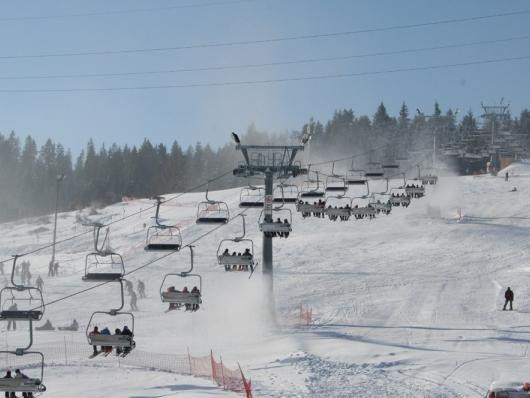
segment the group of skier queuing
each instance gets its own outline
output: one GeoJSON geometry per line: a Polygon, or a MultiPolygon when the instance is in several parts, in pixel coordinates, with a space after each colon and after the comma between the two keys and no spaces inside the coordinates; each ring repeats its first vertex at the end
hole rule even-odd
{"type": "MultiPolygon", "coordinates": [[[[3,378],[6,379],[12,379],[10,378],[21,379],[19,378],[25,379],[29,379],[29,377],[21,372],[18,368],[15,371],[15,375],[13,378],[12,374],[11,370],[8,370],[3,378]]],[[[6,391],[5,393],[5,397],[8,398],[17,398],[17,396],[14,392],[10,392],[6,391]]],[[[23,392],[22,398],[33,398],[34,396],[32,392],[23,392]]]]}

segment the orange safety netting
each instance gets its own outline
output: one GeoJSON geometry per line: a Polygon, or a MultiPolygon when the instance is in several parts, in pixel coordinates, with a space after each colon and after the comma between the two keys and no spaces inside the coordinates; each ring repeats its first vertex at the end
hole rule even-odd
{"type": "Polygon", "coordinates": [[[252,398],[251,381],[246,379],[243,372],[240,367],[236,370],[229,369],[223,364],[222,359],[218,362],[214,357],[213,352],[211,352],[209,356],[201,357],[194,357],[189,354],[190,370],[191,375],[199,377],[206,377],[211,378],[213,382],[227,390],[237,392],[245,393],[247,398],[252,398]]]}

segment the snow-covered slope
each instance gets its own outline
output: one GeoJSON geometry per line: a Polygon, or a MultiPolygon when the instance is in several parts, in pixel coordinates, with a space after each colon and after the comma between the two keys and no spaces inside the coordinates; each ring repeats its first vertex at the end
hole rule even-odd
{"type": "MultiPolygon", "coordinates": [[[[140,301],[136,319],[136,338],[138,349],[154,352],[194,353],[201,356],[214,349],[231,368],[237,360],[253,381],[255,396],[280,397],[423,397],[483,396],[491,381],[498,379],[530,379],[527,354],[530,330],[530,289],[527,281],[530,220],[530,181],[523,179],[506,182],[500,177],[442,177],[438,186],[428,186],[426,198],[415,200],[408,209],[397,208],[388,216],[378,216],[375,220],[337,222],[294,215],[293,234],[287,239],[275,239],[275,297],[280,324],[277,328],[264,323],[264,301],[260,267],[250,281],[247,274],[227,273],[215,262],[219,240],[240,234],[241,225],[239,219],[213,232],[195,243],[196,271],[202,275],[204,306],[198,313],[164,313],[167,306],[160,302],[158,290],[164,273],[186,270],[189,264],[189,251],[182,251],[131,274],[130,281],[145,280],[148,298],[140,301]],[[315,325],[303,328],[288,326],[300,303],[313,308],[315,325]],[[515,290],[515,312],[502,312],[503,292],[508,285],[515,290]],[[518,192],[509,192],[516,184],[518,192]]],[[[113,367],[111,358],[105,369],[79,368],[79,376],[98,381],[122,396],[172,396],[170,387],[165,393],[155,389],[162,383],[174,383],[175,396],[182,396],[178,386],[203,381],[173,376],[173,382],[134,375],[141,370],[113,367]],[[106,375],[98,380],[98,370],[106,375]]],[[[88,287],[81,279],[85,255],[91,247],[91,234],[58,246],[61,276],[45,279],[46,302],[88,287]]],[[[109,285],[46,307],[46,316],[56,325],[67,324],[75,317],[84,327],[92,312],[118,305],[118,287],[109,285]]],[[[111,226],[111,246],[124,256],[127,270],[132,270],[161,255],[143,252],[145,236],[144,224],[154,215],[150,209],[111,226]]],[[[0,258],[31,249],[51,241],[51,218],[0,225],[0,258]]],[[[204,197],[200,194],[188,194],[162,208],[163,217],[180,222],[184,243],[191,242],[213,228],[194,224],[197,201],[204,197]]],[[[114,221],[152,206],[147,199],[113,205],[100,211],[102,217],[114,221]]],[[[85,230],[75,223],[75,213],[64,213],[59,216],[59,239],[85,230]]],[[[257,226],[259,210],[246,210],[248,236],[254,239],[258,253],[262,246],[257,226]]],[[[30,256],[32,275],[46,275],[50,251],[30,256]]],[[[212,192],[211,198],[227,201],[234,216],[238,211],[239,190],[212,192]]],[[[59,342],[65,337],[58,332],[36,333],[36,348],[59,342]]],[[[46,372],[48,389],[62,388],[61,369],[51,367],[46,372]]],[[[22,331],[7,333],[1,324],[6,343],[27,337],[22,331]]],[[[77,396],[88,396],[84,381],[69,391],[77,396]]],[[[215,391],[202,391],[198,386],[193,396],[209,396],[215,391]]],[[[82,342],[82,331],[72,337],[82,342]]]]}

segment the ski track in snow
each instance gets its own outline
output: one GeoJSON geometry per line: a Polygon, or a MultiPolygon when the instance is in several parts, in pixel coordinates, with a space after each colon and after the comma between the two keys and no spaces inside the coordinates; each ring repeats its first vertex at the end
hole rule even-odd
{"type": "MultiPolygon", "coordinates": [[[[498,177],[443,177],[437,186],[427,186],[427,197],[414,201],[408,209],[395,208],[390,216],[379,215],[375,221],[330,222],[322,219],[295,217],[291,238],[275,240],[275,289],[280,325],[277,329],[263,323],[260,267],[250,281],[247,276],[224,272],[216,263],[215,254],[219,240],[240,234],[240,220],[224,226],[196,244],[196,269],[203,277],[204,308],[196,314],[164,314],[166,306],[159,302],[158,290],[163,274],[187,269],[190,251],[175,254],[129,277],[134,282],[139,279],[146,281],[148,298],[138,302],[140,310],[136,315],[136,342],[141,351],[185,353],[188,346],[194,355],[206,355],[211,347],[233,369],[237,360],[252,379],[256,397],[482,397],[492,381],[498,379],[529,380],[530,368],[527,357],[530,340],[530,288],[527,282],[530,221],[530,179],[514,179],[507,183],[498,177]],[[301,303],[313,309],[315,324],[308,327],[293,327],[291,321],[301,303]],[[508,285],[515,290],[515,312],[502,312],[503,292],[508,285]],[[440,207],[442,218],[429,218],[427,205],[440,207]],[[463,218],[457,221],[454,217],[456,207],[462,208],[463,218]],[[516,184],[518,192],[508,192],[516,184]]],[[[150,201],[144,199],[116,204],[100,211],[99,217],[115,220],[143,209],[141,214],[111,226],[110,243],[124,257],[128,271],[160,255],[143,252],[145,233],[142,223],[149,223],[153,213],[150,201]]],[[[80,281],[92,238],[90,234],[57,247],[62,276],[53,279],[45,278],[45,297],[47,302],[88,286],[80,281]]],[[[108,308],[119,301],[116,286],[107,286],[47,307],[45,317],[62,326],[76,317],[84,329],[92,311],[108,308]]],[[[0,258],[35,248],[51,240],[52,217],[39,218],[0,225],[0,258]]],[[[196,204],[204,195],[188,194],[162,208],[162,217],[179,223],[186,244],[213,227],[194,225],[196,204]]],[[[157,395],[147,392],[151,378],[141,376],[141,387],[130,387],[107,376],[101,379],[125,396],[137,388],[136,396],[172,396],[170,392],[181,394],[176,385],[195,381],[174,376],[175,387],[157,395]]],[[[75,223],[75,213],[62,213],[59,218],[58,240],[86,230],[75,223]]],[[[254,240],[257,253],[262,247],[256,223],[260,210],[250,209],[247,213],[247,235],[254,240]]],[[[32,276],[46,275],[49,250],[30,256],[32,276]]],[[[210,193],[212,198],[226,200],[233,216],[238,213],[238,189],[210,193]]],[[[65,337],[59,332],[35,333],[35,348],[59,342],[65,337]]],[[[5,347],[28,337],[23,331],[7,332],[1,324],[0,343],[5,347]]],[[[60,373],[50,367],[46,383],[50,391],[63,386],[60,373]]],[[[224,393],[199,385],[188,393],[195,397],[224,393]]],[[[117,376],[128,369],[114,366],[112,359],[103,371],[117,376]]],[[[97,379],[97,369],[78,370],[87,373],[87,380],[97,379]]],[[[68,392],[83,397],[81,384],[68,392]]],[[[83,340],[83,331],[68,337],[83,340]]],[[[356,187],[347,194],[355,197],[356,187]]]]}

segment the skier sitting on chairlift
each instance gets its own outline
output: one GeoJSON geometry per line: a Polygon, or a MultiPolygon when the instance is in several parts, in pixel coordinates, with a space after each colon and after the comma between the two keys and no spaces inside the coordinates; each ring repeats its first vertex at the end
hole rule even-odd
{"type": "MultiPolygon", "coordinates": [[[[95,335],[99,335],[100,333],[97,326],[94,326],[94,329],[88,334],[91,336],[95,335]]],[[[98,353],[97,347],[95,344],[93,347],[93,354],[95,357],[98,353]]],[[[102,349],[103,351],[103,346],[102,349]]]]}
{"type": "MultiPolygon", "coordinates": [[[[192,290],[191,291],[192,294],[200,294],[200,290],[196,287],[198,286],[194,286],[192,290]]],[[[197,311],[199,308],[199,304],[193,304],[191,310],[193,311],[197,311]]]]}
{"type": "MultiPolygon", "coordinates": [[[[120,347],[116,347],[116,354],[117,356],[123,353],[123,349],[120,347]]],[[[120,335],[122,334],[120,329],[118,328],[116,328],[115,331],[115,335],[120,335]]]]}
{"type": "MultiPolygon", "coordinates": [[[[190,294],[188,293],[190,293],[187,287],[188,286],[185,286],[182,291],[182,293],[190,294]]],[[[185,310],[188,311],[190,310],[191,306],[190,304],[185,304],[185,310]]]]}
{"type": "MultiPolygon", "coordinates": [[[[112,346],[103,346],[102,345],[101,350],[106,353],[111,353],[112,351],[112,346]]],[[[105,336],[111,335],[111,333],[107,326],[105,328],[101,330],[100,334],[103,335],[107,335],[105,336]]]]}
{"type": "MultiPolygon", "coordinates": [[[[179,304],[177,303],[169,303],[169,306],[167,311],[175,310],[179,308],[179,304]]],[[[167,293],[171,293],[178,292],[175,288],[174,286],[169,286],[166,291],[167,293]]]]}
{"type": "MultiPolygon", "coordinates": [[[[290,237],[289,236],[289,232],[286,232],[282,235],[286,238],[290,237]]],[[[287,225],[289,225],[290,224],[288,220],[286,219],[284,219],[283,223],[287,225]]]]}
{"type": "MultiPolygon", "coordinates": [[[[131,330],[129,329],[127,325],[126,324],[123,328],[122,332],[121,330],[121,335],[129,336],[129,341],[132,342],[133,334],[131,330]]],[[[130,353],[131,349],[131,347],[124,347],[124,349],[123,351],[124,355],[130,353]]]]}
{"type": "MultiPolygon", "coordinates": [[[[277,236],[281,238],[285,235],[281,232],[277,232],[279,233],[273,233],[273,237],[275,237],[277,236]]],[[[277,224],[281,224],[282,222],[280,218],[278,217],[276,221],[277,224]]]]}
{"type": "MultiPolygon", "coordinates": [[[[29,379],[29,377],[21,372],[19,369],[16,369],[15,372],[15,377],[13,378],[20,379],[29,379]]],[[[34,397],[32,392],[23,392],[23,398],[32,398],[34,397]]]]}
{"type": "MultiPolygon", "coordinates": [[[[15,392],[10,392],[6,391],[5,393],[5,397],[8,398],[16,398],[15,392]]],[[[5,379],[9,379],[13,378],[10,370],[8,370],[3,378],[5,379]]]]}

